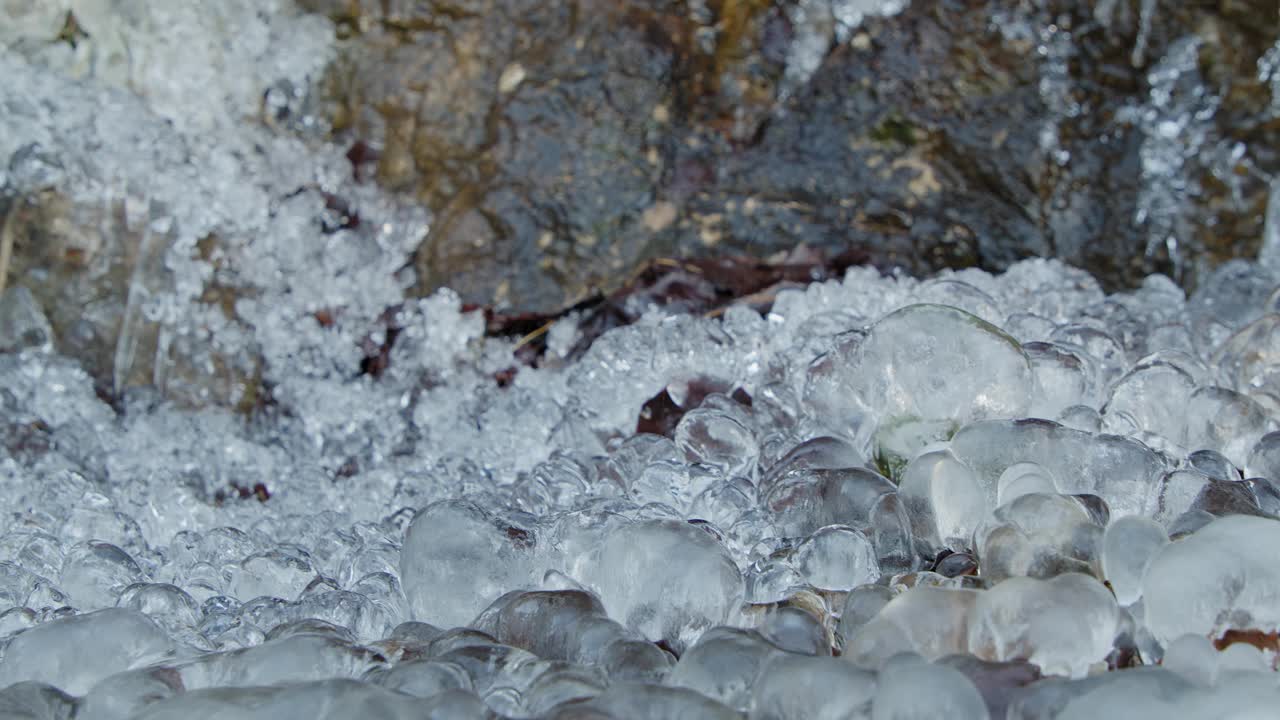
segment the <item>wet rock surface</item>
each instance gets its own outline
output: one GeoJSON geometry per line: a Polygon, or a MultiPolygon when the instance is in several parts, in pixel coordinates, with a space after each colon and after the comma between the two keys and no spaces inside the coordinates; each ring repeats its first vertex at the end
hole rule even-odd
{"type": "Polygon", "coordinates": [[[381,5],[312,0],[303,6],[329,15],[347,35],[324,88],[335,130],[363,173],[432,207],[438,220],[415,258],[423,291],[447,283],[471,301],[545,310],[581,299],[591,288],[614,288],[638,261],[656,256],[740,252],[762,257],[802,242],[819,248],[863,248],[877,265],[923,273],[943,267],[1003,268],[1018,258],[1050,254],[1088,268],[1110,288],[1130,286],[1152,271],[1164,271],[1187,283],[1224,258],[1257,252],[1280,128],[1270,86],[1279,20],[1266,2],[1196,3],[1167,8],[1132,0],[1091,3],[1072,1],[875,3],[857,26],[846,23],[861,2],[544,3],[531,0],[381,5]]]}

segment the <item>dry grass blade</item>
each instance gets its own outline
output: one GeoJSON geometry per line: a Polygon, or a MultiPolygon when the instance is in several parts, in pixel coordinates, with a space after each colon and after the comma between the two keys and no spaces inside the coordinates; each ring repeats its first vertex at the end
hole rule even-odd
{"type": "Polygon", "coordinates": [[[0,226],[0,295],[6,290],[8,273],[11,262],[14,242],[16,209],[16,203],[6,214],[3,222],[0,226]]]}

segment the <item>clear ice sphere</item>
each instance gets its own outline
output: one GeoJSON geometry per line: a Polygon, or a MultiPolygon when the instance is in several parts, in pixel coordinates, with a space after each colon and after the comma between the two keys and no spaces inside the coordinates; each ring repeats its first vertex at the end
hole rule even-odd
{"type": "Polygon", "coordinates": [[[487,605],[505,592],[526,586],[535,580],[533,554],[537,542],[534,530],[508,521],[467,500],[448,500],[428,505],[415,518],[407,531],[401,552],[400,575],[403,589],[415,619],[446,627],[462,626],[469,622],[487,605]]]}
{"type": "Polygon", "coordinates": [[[882,475],[863,468],[844,469],[797,469],[789,472],[775,482],[762,501],[778,530],[787,536],[797,537],[807,535],[826,525],[867,522],[881,497],[896,491],[894,484],[882,475]]]}
{"type": "Polygon", "coordinates": [[[1242,515],[1232,515],[1213,520],[1189,535],[1163,546],[1151,560],[1143,579],[1142,588],[1146,624],[1157,641],[1166,645],[1181,636],[1190,633],[1216,638],[1227,630],[1273,632],[1280,629],[1280,607],[1274,600],[1280,593],[1280,571],[1274,563],[1273,549],[1280,545],[1280,520],[1242,515]]]}
{"type": "Polygon", "coordinates": [[[1178,415],[1186,422],[1181,444],[1192,450],[1208,449],[1222,453],[1235,467],[1242,467],[1247,463],[1250,451],[1264,435],[1276,429],[1276,423],[1267,409],[1247,394],[1220,387],[1202,387],[1195,391],[1178,415]]]}
{"type": "Polygon", "coordinates": [[[690,411],[682,417],[675,430],[674,441],[687,460],[692,463],[705,463],[722,469],[726,475],[750,476],[754,474],[759,448],[752,430],[739,419],[724,411],[705,406],[690,411]]]}
{"type": "Polygon", "coordinates": [[[679,653],[703,632],[728,620],[729,613],[739,608],[744,596],[743,580],[735,563],[724,547],[704,531],[688,523],[669,520],[648,520],[630,523],[612,530],[586,562],[579,580],[597,592],[610,616],[652,641],[665,641],[679,653]]]}
{"type": "Polygon", "coordinates": [[[1115,519],[1107,526],[1103,534],[1102,565],[1103,574],[1113,590],[1120,605],[1130,606],[1141,597],[1143,576],[1149,563],[1157,551],[1169,541],[1168,535],[1163,526],[1149,518],[1137,516],[1126,516],[1115,519]]]}
{"type": "Polygon", "coordinates": [[[879,675],[879,682],[870,713],[871,720],[933,720],[937,718],[952,718],[956,720],[987,720],[990,716],[986,703],[973,682],[960,671],[945,665],[928,663],[918,658],[910,658],[900,662],[896,659],[888,664],[879,675]]]}
{"type": "Polygon", "coordinates": [[[1021,577],[1010,578],[981,593],[970,614],[968,626],[968,650],[979,658],[996,661],[1026,659],[1040,667],[1045,674],[1057,674],[1078,678],[1087,674],[1091,666],[1104,660],[1111,651],[1119,629],[1120,617],[1115,597],[1094,577],[1069,572],[1046,580],[1021,577]]]}
{"type": "Polygon", "coordinates": [[[748,717],[752,720],[774,720],[831,719],[857,717],[873,698],[876,688],[876,675],[837,658],[815,657],[779,653],[771,657],[756,679],[752,692],[752,702],[748,717]]]}
{"type": "Polygon", "coordinates": [[[997,506],[1002,506],[1022,495],[1033,493],[1058,493],[1057,485],[1052,475],[1040,465],[1030,462],[1022,462],[1011,465],[1002,472],[997,480],[997,506]]]}
{"type": "Polygon", "coordinates": [[[93,610],[115,606],[122,592],[130,585],[144,580],[146,575],[130,555],[116,546],[103,542],[90,541],[71,548],[63,565],[60,580],[60,587],[70,595],[76,606],[85,610],[93,610]]]}
{"type": "Polygon", "coordinates": [[[847,391],[880,420],[877,454],[891,465],[899,467],[917,452],[922,444],[969,421],[990,417],[1021,417],[1028,410],[1034,381],[1030,363],[1017,341],[995,326],[958,308],[918,303],[898,310],[879,320],[856,349],[842,382],[847,391]]]}
{"type": "Polygon", "coordinates": [[[745,710],[748,706],[754,681],[762,667],[777,649],[754,631],[727,627],[718,627],[707,631],[682,656],[666,680],[674,685],[690,688],[739,710],[745,710]]]}
{"type": "Polygon", "coordinates": [[[838,635],[847,644],[856,631],[876,616],[885,605],[894,597],[894,593],[888,587],[877,584],[868,584],[854,588],[846,596],[837,629],[838,635]]]}
{"type": "Polygon", "coordinates": [[[845,658],[862,667],[875,669],[900,652],[913,652],[929,660],[969,651],[967,632],[970,616],[981,594],[977,590],[918,585],[894,597],[871,619],[845,638],[845,658]]]}
{"type": "Polygon", "coordinates": [[[1247,476],[1265,478],[1274,482],[1280,482],[1280,432],[1271,432],[1258,439],[1251,449],[1244,465],[1247,476]]]}
{"type": "Polygon", "coordinates": [[[864,532],[848,526],[834,525],[821,528],[803,540],[796,550],[792,562],[805,580],[811,585],[819,589],[831,591],[847,591],[857,586],[876,581],[881,575],[874,547],[864,532]]]}
{"type": "Polygon", "coordinates": [[[933,550],[945,546],[957,551],[968,549],[972,546],[973,531],[994,505],[995,494],[982,486],[978,478],[967,466],[946,450],[923,453],[912,460],[904,470],[898,492],[913,521],[913,531],[916,537],[936,546],[933,550]]]}
{"type": "Polygon", "coordinates": [[[132,610],[110,608],[90,613],[60,618],[19,633],[12,638],[0,663],[0,687],[29,680],[47,683],[71,694],[83,695],[101,680],[115,673],[159,662],[170,656],[175,648],[164,631],[144,615],[132,610]]]}
{"type": "Polygon", "coordinates": [[[1188,373],[1173,365],[1156,362],[1135,367],[1118,380],[1112,388],[1110,397],[1103,409],[1103,427],[1107,432],[1131,434],[1139,430],[1154,433],[1173,442],[1182,442],[1185,412],[1189,398],[1195,390],[1194,380],[1188,373]]]}
{"type": "Polygon", "coordinates": [[[1027,411],[1028,416],[1048,419],[1057,418],[1069,407],[1093,401],[1093,370],[1091,365],[1077,353],[1067,348],[1044,342],[1031,342],[1022,346],[1031,364],[1034,378],[1034,386],[1031,403],[1027,411]]]}

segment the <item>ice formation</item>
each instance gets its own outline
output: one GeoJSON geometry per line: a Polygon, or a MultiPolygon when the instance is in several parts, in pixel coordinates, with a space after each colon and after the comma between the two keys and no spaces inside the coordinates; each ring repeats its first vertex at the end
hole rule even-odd
{"type": "Polygon", "coordinates": [[[1106,296],[1086,273],[1049,260],[1022,261],[1000,276],[965,270],[922,280],[854,268],[843,279],[781,292],[767,315],[739,305],[712,319],[650,311],[639,323],[609,332],[573,363],[563,357],[576,332],[571,318],[553,328],[548,361],[495,382],[512,364],[512,342],[485,337],[483,319],[448,293],[407,301],[402,269],[428,219],[353,181],[337,150],[307,135],[306,85],[325,55],[325,29],[281,3],[120,2],[37,3],[0,31],[0,181],[11,218],[35,201],[63,208],[41,238],[87,268],[63,276],[13,278],[0,301],[0,493],[0,715],[17,718],[410,717],[1040,718],[1265,716],[1276,707],[1280,572],[1269,554],[1280,540],[1279,279],[1267,265],[1232,260],[1190,296],[1156,275],[1135,291],[1106,296]],[[706,378],[738,392],[709,395],[665,437],[634,434],[641,405],[665,388],[675,398],[706,378]],[[73,7],[89,34],[76,47],[27,44],[73,7]],[[194,43],[167,28],[199,26],[227,41],[194,43]],[[386,351],[377,373],[361,368],[369,345],[386,351]],[[112,370],[106,381],[92,375],[95,357],[112,370]],[[182,72],[218,66],[217,78],[182,72]]]}

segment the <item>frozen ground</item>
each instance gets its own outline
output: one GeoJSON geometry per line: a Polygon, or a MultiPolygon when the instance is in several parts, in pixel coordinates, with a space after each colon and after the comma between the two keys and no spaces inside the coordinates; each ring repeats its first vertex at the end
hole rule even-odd
{"type": "Polygon", "coordinates": [[[575,338],[572,318],[552,328],[548,361],[495,382],[511,364],[512,342],[484,338],[483,320],[447,292],[406,302],[408,256],[429,219],[353,182],[341,154],[307,134],[306,90],[331,34],[317,18],[292,14],[287,3],[74,3],[90,36],[68,44],[31,46],[27,39],[61,27],[66,7],[44,2],[0,28],[0,159],[15,259],[38,240],[61,259],[65,279],[11,273],[0,307],[0,498],[0,716],[17,718],[410,717],[1092,718],[1267,717],[1280,700],[1275,670],[1280,599],[1280,464],[1277,278],[1262,264],[1228,262],[1190,298],[1163,276],[1130,293],[1106,296],[1087,274],[1052,261],[1025,261],[999,277],[972,270],[921,280],[853,269],[843,280],[781,293],[767,316],[739,306],[714,319],[653,313],[603,337],[577,362],[557,362],[575,338]],[[633,434],[643,405],[663,389],[687,410],[669,437],[633,434]],[[361,372],[369,344],[391,347],[381,373],[361,372]]]}

